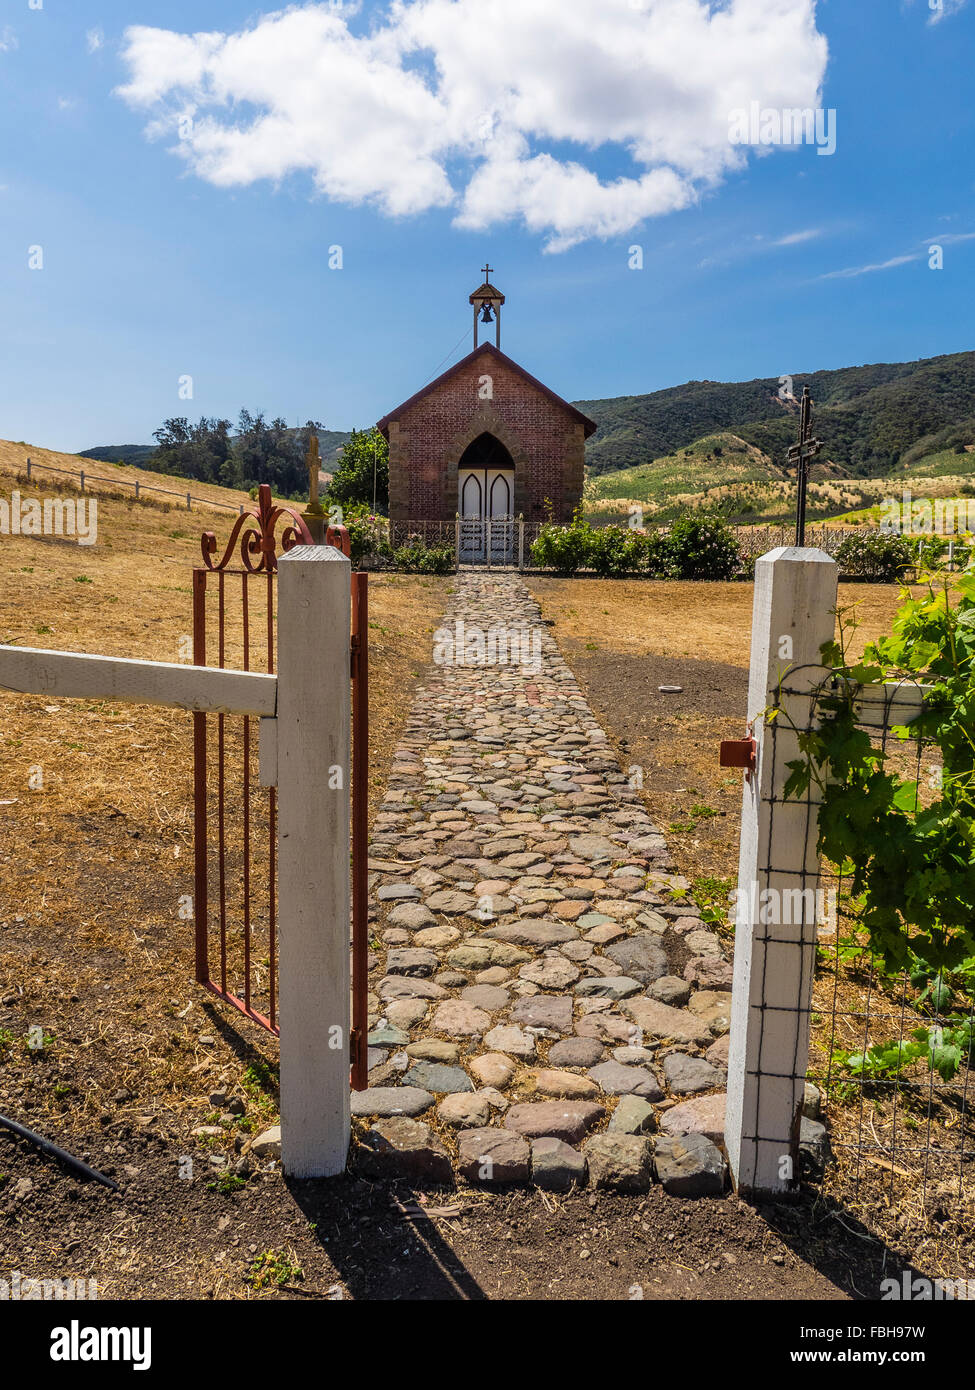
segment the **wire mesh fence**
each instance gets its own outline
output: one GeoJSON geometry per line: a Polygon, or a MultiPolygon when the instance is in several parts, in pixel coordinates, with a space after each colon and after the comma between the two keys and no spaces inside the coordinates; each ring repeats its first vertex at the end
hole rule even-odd
{"type": "MultiPolygon", "coordinates": [[[[795,930],[795,915],[781,909],[767,936],[781,948],[803,949],[815,968],[791,971],[800,986],[792,1007],[810,1015],[807,1079],[819,1090],[829,1141],[805,1124],[799,1136],[804,1178],[844,1205],[886,1212],[904,1225],[923,1222],[946,1206],[975,1200],[975,1119],[973,1115],[972,1032],[975,1019],[975,959],[951,971],[927,966],[921,930],[908,924],[909,954],[905,968],[890,972],[868,938],[848,866],[823,863],[817,873],[797,872],[795,891],[815,894],[815,905],[803,901],[799,915],[807,927],[795,930]]],[[[906,785],[913,804],[900,807],[915,815],[938,799],[942,773],[940,747],[913,727],[925,704],[926,689],[912,680],[841,690],[836,680],[810,691],[792,673],[770,696],[771,709],[789,706],[790,737],[771,720],[773,768],[768,879],[783,872],[775,862],[775,818],[798,812],[811,820],[819,814],[819,794],[813,782],[799,800],[779,796],[789,772],[783,763],[795,757],[796,737],[816,729],[827,707],[852,696],[856,729],[867,733],[887,772],[906,785]]],[[[774,1028],[774,1003],[762,1018],[761,1065],[772,1078],[802,1064],[800,1058],[776,1058],[763,1036],[774,1028]]],[[[805,1115],[816,1111],[810,1096],[805,1115]]]]}

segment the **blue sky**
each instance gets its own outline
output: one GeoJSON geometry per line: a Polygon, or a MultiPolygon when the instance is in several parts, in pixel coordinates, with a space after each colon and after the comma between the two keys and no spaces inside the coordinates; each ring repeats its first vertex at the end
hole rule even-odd
{"type": "Polygon", "coordinates": [[[563,396],[574,399],[641,393],[693,379],[737,380],[965,350],[975,346],[969,320],[975,292],[975,183],[972,88],[975,0],[932,11],[928,0],[730,0],[712,7],[689,0],[406,0],[392,17],[388,5],[296,5],[288,14],[222,0],[5,0],[0,3],[0,355],[0,437],[63,449],[148,441],[170,414],[236,416],[240,405],[340,429],[370,424],[469,348],[469,295],[487,256],[507,297],[502,347],[563,396]],[[813,145],[746,150],[728,143],[728,114],[754,101],[762,111],[809,105],[835,109],[836,153],[820,156],[813,145]],[[943,270],[929,269],[929,246],[942,245],[943,270]],[[42,247],[43,269],[29,269],[29,247],[42,247]],[[342,268],[328,268],[331,246],[342,247],[342,268]],[[630,269],[632,245],[642,248],[643,269],[630,269]],[[192,376],[192,400],[178,396],[184,376],[192,376]]]}

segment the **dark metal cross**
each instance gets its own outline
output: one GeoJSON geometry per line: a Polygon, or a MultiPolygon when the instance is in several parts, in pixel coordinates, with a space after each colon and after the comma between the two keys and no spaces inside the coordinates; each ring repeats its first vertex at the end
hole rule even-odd
{"type": "Polygon", "coordinates": [[[481,272],[485,274],[486,280],[489,280],[490,275],[494,268],[490,267],[487,263],[481,272]]]}
{"type": "Polygon", "coordinates": [[[789,447],[788,455],[789,464],[795,466],[797,482],[796,547],[803,547],[805,543],[805,519],[809,468],[811,461],[822,447],[821,441],[812,438],[812,400],[807,385],[803,390],[800,407],[798,437],[797,443],[789,447]]]}

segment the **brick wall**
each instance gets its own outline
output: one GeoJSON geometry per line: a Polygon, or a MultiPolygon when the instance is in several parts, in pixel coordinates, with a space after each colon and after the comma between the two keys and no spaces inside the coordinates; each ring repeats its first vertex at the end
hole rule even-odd
{"type": "Polygon", "coordinates": [[[552,502],[556,519],[569,520],[582,495],[584,460],[584,428],[575,415],[529,382],[496,355],[481,353],[388,421],[391,519],[453,519],[457,509],[457,465],[466,446],[484,430],[494,434],[507,448],[515,462],[515,510],[531,521],[544,518],[546,498],[552,502]]]}

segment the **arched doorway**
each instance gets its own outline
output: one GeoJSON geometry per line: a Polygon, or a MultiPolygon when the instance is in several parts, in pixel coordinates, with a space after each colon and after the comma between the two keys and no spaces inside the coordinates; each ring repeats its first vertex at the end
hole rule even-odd
{"type": "Polygon", "coordinates": [[[514,526],[514,460],[504,444],[489,432],[483,432],[466,447],[458,465],[458,504],[461,520],[461,562],[468,563],[489,562],[501,564],[510,562],[513,552],[514,526]]]}

